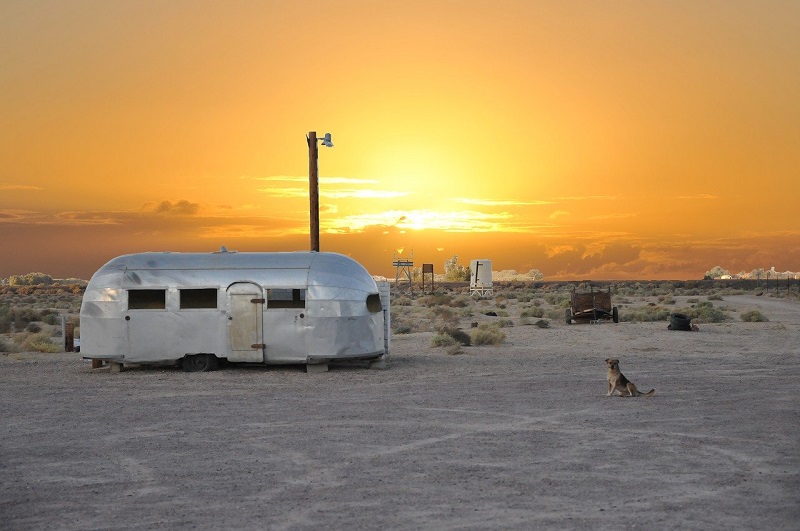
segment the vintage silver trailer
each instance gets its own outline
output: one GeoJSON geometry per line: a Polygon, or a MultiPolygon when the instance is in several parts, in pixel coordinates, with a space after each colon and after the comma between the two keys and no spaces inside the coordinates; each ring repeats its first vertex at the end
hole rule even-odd
{"type": "Polygon", "coordinates": [[[94,274],[85,291],[80,312],[81,355],[88,359],[110,361],[118,368],[125,364],[180,362],[187,371],[214,370],[219,360],[269,364],[306,363],[309,369],[326,370],[328,361],[347,359],[365,359],[383,363],[388,351],[388,301],[382,301],[377,284],[363,266],[345,255],[316,252],[258,253],[228,252],[224,250],[216,253],[146,253],[126,255],[112,259],[94,274]]]}

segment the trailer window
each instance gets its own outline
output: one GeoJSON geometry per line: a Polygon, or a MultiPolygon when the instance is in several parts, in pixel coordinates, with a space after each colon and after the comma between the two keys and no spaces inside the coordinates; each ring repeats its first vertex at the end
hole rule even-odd
{"type": "Polygon", "coordinates": [[[367,296],[366,301],[367,309],[372,313],[377,313],[382,311],[382,306],[379,294],[371,294],[367,296]]]}
{"type": "Polygon", "coordinates": [[[133,289],[128,291],[128,309],[166,309],[166,289],[133,289]]]}
{"type": "Polygon", "coordinates": [[[211,288],[192,288],[190,289],[179,289],[180,303],[180,309],[217,309],[217,289],[211,288]]]}
{"type": "Polygon", "coordinates": [[[306,289],[291,289],[277,288],[275,289],[267,289],[267,308],[305,308],[305,301],[306,289]]]}

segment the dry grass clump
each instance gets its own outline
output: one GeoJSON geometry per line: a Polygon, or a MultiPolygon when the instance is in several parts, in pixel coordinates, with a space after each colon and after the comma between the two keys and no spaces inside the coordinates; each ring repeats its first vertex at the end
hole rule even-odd
{"type": "Polygon", "coordinates": [[[714,323],[723,322],[732,318],[721,309],[714,307],[712,302],[706,301],[701,301],[692,307],[692,308],[680,310],[680,313],[683,313],[690,317],[694,320],[701,323],[714,323]]]}
{"type": "Polygon", "coordinates": [[[740,314],[740,319],[744,322],[766,322],[770,320],[758,310],[750,310],[740,314]]]}
{"type": "Polygon", "coordinates": [[[33,351],[47,353],[54,353],[63,351],[63,347],[53,342],[49,333],[45,332],[40,332],[36,333],[30,333],[24,334],[20,342],[20,348],[24,351],[33,351]]]}
{"type": "Polygon", "coordinates": [[[440,347],[447,347],[452,346],[457,344],[457,341],[451,336],[447,334],[443,333],[439,333],[431,338],[430,346],[435,348],[440,347]]]}
{"type": "Polygon", "coordinates": [[[671,310],[658,305],[648,306],[633,308],[627,308],[625,312],[620,314],[620,321],[627,322],[645,322],[664,321],[668,320],[671,310]]]}
{"type": "Polygon", "coordinates": [[[492,324],[485,323],[481,323],[478,328],[472,331],[471,336],[471,340],[472,344],[477,346],[484,345],[497,345],[501,344],[505,341],[506,337],[505,333],[501,331],[498,327],[492,324]]]}
{"type": "Polygon", "coordinates": [[[542,318],[544,315],[544,309],[540,307],[535,306],[524,310],[520,313],[520,318],[542,318]]]}

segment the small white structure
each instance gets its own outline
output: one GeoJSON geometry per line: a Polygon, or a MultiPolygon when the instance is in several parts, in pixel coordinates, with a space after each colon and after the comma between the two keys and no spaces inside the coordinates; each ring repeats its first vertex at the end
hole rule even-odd
{"type": "Polygon", "coordinates": [[[487,259],[477,259],[470,262],[470,295],[481,297],[493,295],[492,278],[491,260],[487,259]]]}
{"type": "Polygon", "coordinates": [[[333,253],[302,252],[288,253],[144,253],[121,256],[111,260],[95,273],[86,288],[81,308],[81,352],[84,358],[109,361],[115,364],[180,362],[187,371],[213,370],[219,360],[269,364],[305,363],[311,369],[326,370],[328,361],[346,359],[366,359],[381,362],[388,353],[388,289],[381,290],[365,268],[349,257],[333,253]]]}

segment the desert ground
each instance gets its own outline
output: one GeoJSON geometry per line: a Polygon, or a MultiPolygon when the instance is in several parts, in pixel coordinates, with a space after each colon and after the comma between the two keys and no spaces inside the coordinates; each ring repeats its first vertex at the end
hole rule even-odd
{"type": "MultiPolygon", "coordinates": [[[[77,353],[6,352],[0,358],[0,529],[198,529],[253,528],[278,529],[482,529],[798,529],[800,507],[800,301],[743,292],[714,301],[734,317],[721,322],[700,323],[698,332],[669,331],[665,321],[569,325],[553,316],[543,328],[519,319],[519,303],[511,298],[502,304],[514,325],[502,328],[502,343],[451,349],[433,346],[434,329],[393,335],[387,370],[370,370],[359,364],[332,365],[328,373],[306,374],[301,367],[232,367],[210,373],[187,373],[174,368],[131,367],[119,373],[93,367],[77,353]],[[656,389],[652,398],[607,397],[605,357],[620,358],[622,372],[642,390],[656,389]],[[744,323],[736,315],[756,309],[770,320],[744,323]]],[[[447,317],[468,332],[473,323],[503,319],[479,311],[499,307],[496,301],[447,317]]],[[[411,306],[396,313],[400,322],[418,311],[411,306]]],[[[678,306],[689,304],[686,295],[668,301],[678,306]]]]}

